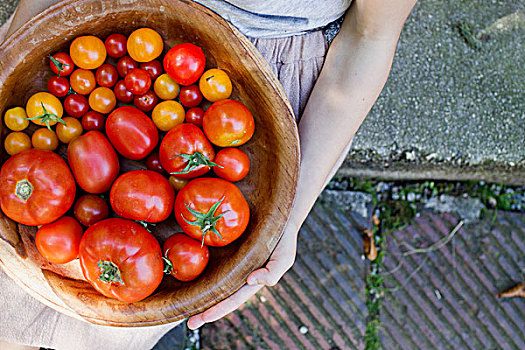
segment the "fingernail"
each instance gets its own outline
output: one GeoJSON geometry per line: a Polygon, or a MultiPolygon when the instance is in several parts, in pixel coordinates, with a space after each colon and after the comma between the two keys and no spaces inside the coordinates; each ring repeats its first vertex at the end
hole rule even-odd
{"type": "Polygon", "coordinates": [[[193,319],[188,320],[187,326],[192,330],[194,330],[201,327],[205,322],[204,322],[200,319],[195,319],[191,318],[193,319]]]}

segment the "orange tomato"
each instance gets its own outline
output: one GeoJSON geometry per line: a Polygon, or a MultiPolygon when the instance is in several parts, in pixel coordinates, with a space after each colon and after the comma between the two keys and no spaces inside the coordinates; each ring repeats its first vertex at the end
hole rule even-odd
{"type": "Polygon", "coordinates": [[[70,56],[76,66],[85,69],[95,69],[101,66],[105,61],[107,54],[104,42],[100,39],[92,35],[76,37],[70,45],[70,56]]]}
{"type": "Polygon", "coordinates": [[[29,124],[29,120],[26,119],[27,115],[25,109],[21,107],[15,107],[7,110],[4,115],[4,121],[6,125],[10,130],[15,131],[21,131],[25,129],[29,124]]]}
{"type": "Polygon", "coordinates": [[[78,119],[71,117],[67,117],[63,119],[66,125],[58,124],[56,128],[56,133],[60,141],[67,144],[68,143],[77,137],[81,135],[83,131],[81,123],[78,119]]]}
{"type": "Polygon", "coordinates": [[[90,94],[96,86],[96,79],[94,74],[92,71],[83,69],[77,69],[70,75],[70,84],[72,89],[79,94],[84,95],[90,94]]]}
{"type": "Polygon", "coordinates": [[[153,60],[160,56],[163,50],[163,40],[159,33],[149,28],[140,28],[131,33],[127,41],[127,50],[131,58],[138,62],[148,62],[153,60]]]}
{"type": "Polygon", "coordinates": [[[229,98],[231,94],[232,90],[232,84],[230,79],[227,73],[223,70],[214,68],[204,72],[200,79],[199,84],[199,88],[204,97],[208,100],[214,102],[225,99],[229,98]]]}
{"type": "Polygon", "coordinates": [[[116,98],[114,92],[110,88],[104,87],[98,87],[92,91],[89,97],[89,104],[91,108],[95,111],[103,114],[107,114],[111,112],[115,108],[116,104],[116,98]]]}
{"type": "Polygon", "coordinates": [[[164,101],[160,103],[155,106],[152,112],[152,119],[157,128],[163,131],[168,131],[174,127],[184,122],[185,116],[185,110],[181,104],[172,100],[164,101]]]}
{"type": "Polygon", "coordinates": [[[12,156],[23,151],[31,148],[31,141],[28,135],[22,132],[13,132],[8,134],[4,142],[4,146],[7,153],[12,156]]]}
{"type": "Polygon", "coordinates": [[[46,128],[40,128],[33,133],[31,140],[34,148],[44,150],[54,151],[58,146],[58,139],[56,135],[53,131],[46,128]]]}
{"type": "Polygon", "coordinates": [[[160,98],[164,100],[168,100],[175,99],[179,93],[180,87],[168,74],[164,73],[157,78],[154,83],[154,91],[156,95],[160,98]]]}
{"type": "Polygon", "coordinates": [[[63,108],[62,104],[58,98],[51,94],[46,92],[39,92],[30,97],[26,105],[26,110],[27,118],[36,124],[46,126],[50,129],[50,125],[55,125],[62,118],[63,112],[63,108]]]}

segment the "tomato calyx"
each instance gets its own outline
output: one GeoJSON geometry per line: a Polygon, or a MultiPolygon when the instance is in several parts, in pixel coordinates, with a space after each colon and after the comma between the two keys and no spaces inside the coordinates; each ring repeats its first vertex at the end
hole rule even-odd
{"type": "Polygon", "coordinates": [[[64,69],[64,67],[70,67],[71,65],[64,63],[61,62],[56,59],[52,56],[49,56],[49,57],[51,61],[57,68],[59,72],[58,77],[60,77],[62,72],[64,69]]]}
{"type": "Polygon", "coordinates": [[[48,111],[47,110],[44,105],[42,101],[41,104],[44,113],[40,115],[33,117],[27,117],[26,119],[30,120],[34,120],[39,119],[41,123],[45,124],[50,131],[53,131],[50,126],[50,121],[54,121],[59,122],[66,126],[67,126],[66,122],[55,114],[48,111]]]}
{"type": "Polygon", "coordinates": [[[164,266],[163,273],[167,274],[171,274],[173,272],[174,266],[173,268],[173,263],[169,260],[168,255],[167,257],[168,251],[172,248],[168,248],[162,257],[162,258],[164,262],[164,266]]]}
{"type": "Polygon", "coordinates": [[[135,222],[139,224],[145,228],[148,232],[152,233],[151,226],[156,226],[156,224],[155,223],[151,223],[144,220],[132,220],[135,222]]]}
{"type": "Polygon", "coordinates": [[[193,154],[182,154],[169,158],[172,159],[177,157],[181,157],[189,162],[186,166],[182,171],[170,173],[170,174],[175,175],[182,174],[186,174],[190,172],[200,165],[210,166],[216,166],[222,168],[224,167],[209,160],[205,155],[200,152],[197,152],[193,154]]]}
{"type": "Polygon", "coordinates": [[[210,231],[214,233],[222,239],[223,239],[220,233],[216,230],[215,226],[218,220],[230,210],[224,212],[218,216],[214,216],[218,208],[225,198],[224,196],[222,199],[217,202],[211,207],[207,213],[202,213],[190,208],[188,204],[184,204],[190,213],[195,216],[196,220],[192,222],[187,220],[181,213],[181,218],[189,224],[199,226],[202,233],[202,238],[201,247],[203,247],[206,234],[210,231]]]}
{"type": "Polygon", "coordinates": [[[101,268],[101,274],[99,275],[99,279],[104,282],[111,283],[119,283],[125,285],[122,279],[120,270],[117,265],[110,261],[98,261],[97,265],[101,268]]]}
{"type": "Polygon", "coordinates": [[[16,185],[15,194],[19,199],[25,202],[30,198],[33,192],[34,188],[32,184],[27,179],[23,179],[25,180],[18,181],[16,185]]]}

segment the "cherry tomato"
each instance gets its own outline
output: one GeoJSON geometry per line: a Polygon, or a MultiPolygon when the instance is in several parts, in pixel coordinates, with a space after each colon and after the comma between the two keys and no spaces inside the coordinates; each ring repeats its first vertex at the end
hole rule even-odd
{"type": "Polygon", "coordinates": [[[67,151],[68,161],[75,178],[79,186],[87,192],[96,194],[105,192],[110,189],[113,182],[119,174],[119,162],[117,154],[105,136],[100,131],[90,131],[85,134],[78,137],[69,143],[67,151]]]}
{"type": "Polygon", "coordinates": [[[239,146],[247,142],[253,136],[255,125],[253,116],[249,109],[242,103],[236,100],[226,99],[214,103],[205,111],[203,122],[203,129],[205,134],[212,143],[220,147],[226,147],[239,146]]]}
{"type": "Polygon", "coordinates": [[[139,301],[151,295],[163,280],[163,261],[160,246],[155,237],[139,224],[128,220],[117,218],[111,218],[97,222],[87,229],[81,241],[79,255],[81,267],[85,278],[96,290],[107,297],[117,299],[123,302],[130,303],[139,301]]]}
{"type": "Polygon", "coordinates": [[[114,92],[116,97],[118,101],[125,103],[129,103],[134,100],[134,95],[129,91],[127,89],[125,85],[124,80],[119,80],[116,84],[114,88],[114,92]]]}
{"type": "Polygon", "coordinates": [[[127,54],[127,50],[126,45],[127,39],[124,35],[115,33],[108,36],[104,43],[106,48],[107,54],[111,57],[115,58],[119,58],[127,54]]]}
{"type": "Polygon", "coordinates": [[[59,76],[66,76],[70,75],[73,71],[75,67],[74,66],[74,62],[68,54],[63,52],[53,54],[50,58],[50,66],[53,72],[59,76]]]}
{"type": "Polygon", "coordinates": [[[199,105],[202,102],[203,96],[199,89],[197,85],[191,85],[189,86],[185,86],[180,89],[179,99],[180,99],[182,105],[188,108],[195,107],[199,105]]]}
{"type": "Polygon", "coordinates": [[[140,64],[139,68],[144,70],[148,72],[150,76],[152,81],[153,81],[159,77],[163,72],[163,67],[161,62],[157,60],[153,60],[153,61],[142,63],[140,64]]]}
{"type": "Polygon", "coordinates": [[[35,239],[35,245],[42,256],[52,263],[63,264],[72,261],[78,257],[81,238],[82,238],[83,230],[79,223],[72,217],[65,216],[52,223],[45,225],[38,229],[35,239]]]}
{"type": "Polygon", "coordinates": [[[159,156],[157,152],[152,152],[146,159],[145,164],[148,170],[154,171],[160,174],[165,174],[166,172],[163,168],[160,162],[159,156]]]}
{"type": "Polygon", "coordinates": [[[98,84],[99,85],[103,87],[108,87],[110,88],[114,86],[118,80],[118,74],[117,70],[113,65],[109,64],[104,64],[98,68],[96,72],[96,80],[98,84]]]}
{"type": "Polygon", "coordinates": [[[0,205],[4,214],[13,220],[25,225],[35,226],[47,224],[56,220],[68,211],[74,201],[76,188],[74,179],[69,168],[63,159],[53,152],[33,148],[17,154],[9,158],[3,165],[0,171],[0,205]]]}
{"type": "Polygon", "coordinates": [[[187,123],[191,123],[201,128],[203,127],[203,123],[204,111],[201,107],[196,107],[189,109],[186,113],[185,120],[187,123]]]}
{"type": "Polygon", "coordinates": [[[152,114],[152,119],[157,128],[163,131],[169,131],[174,127],[184,122],[185,117],[185,113],[184,109],[181,104],[175,101],[170,100],[161,102],[154,107],[152,114]]]}
{"type": "Polygon", "coordinates": [[[209,251],[207,246],[201,244],[201,242],[195,239],[189,237],[183,233],[175,233],[166,240],[163,246],[164,257],[169,261],[167,273],[169,273],[178,280],[187,282],[195,279],[203,272],[209,261],[209,251]]]}
{"type": "Polygon", "coordinates": [[[88,101],[85,96],[77,94],[71,94],[66,97],[64,101],[64,108],[67,114],[75,118],[80,118],[89,111],[89,105],[88,101]]]}
{"type": "Polygon", "coordinates": [[[168,74],[164,73],[158,77],[155,81],[154,86],[154,91],[156,95],[160,98],[164,100],[168,100],[175,99],[179,92],[180,87],[168,74]]]}
{"type": "Polygon", "coordinates": [[[49,127],[57,123],[62,118],[63,112],[63,108],[62,104],[58,98],[51,94],[46,92],[38,92],[30,97],[26,105],[26,113],[28,118],[34,123],[38,125],[43,125],[49,127]]]}
{"type": "Polygon", "coordinates": [[[134,104],[136,107],[144,112],[148,112],[152,110],[156,105],[158,103],[158,99],[154,92],[150,90],[151,91],[149,91],[142,95],[135,95],[134,98],[134,104]]]}
{"type": "Polygon", "coordinates": [[[184,123],[176,126],[168,132],[162,141],[159,152],[160,161],[163,168],[171,174],[181,178],[193,178],[204,174],[209,171],[210,167],[214,165],[215,152],[212,146],[206,138],[201,129],[192,124],[184,123]]]}
{"type": "Polygon", "coordinates": [[[94,111],[88,111],[82,118],[82,127],[85,131],[96,130],[101,131],[104,129],[105,123],[105,116],[102,114],[98,112],[94,111]]]}
{"type": "Polygon", "coordinates": [[[51,151],[55,151],[59,144],[57,136],[54,131],[50,130],[46,128],[39,128],[33,133],[31,141],[33,145],[33,147],[38,149],[51,151]]]}
{"type": "Polygon", "coordinates": [[[26,110],[22,107],[14,107],[7,110],[4,115],[4,120],[5,124],[10,130],[15,131],[21,131],[27,128],[29,124],[29,120],[27,118],[26,110]]]}
{"type": "Polygon", "coordinates": [[[92,71],[83,69],[77,69],[70,75],[70,83],[73,90],[79,94],[84,95],[88,95],[96,86],[96,80],[95,76],[92,71]]]}
{"type": "Polygon", "coordinates": [[[138,109],[130,106],[124,106],[116,109],[111,113],[107,119],[105,127],[106,133],[112,144],[119,153],[125,157],[132,160],[142,159],[149,155],[157,145],[159,138],[158,132],[152,120],[146,115],[138,109]]]}
{"type": "Polygon", "coordinates": [[[250,167],[250,160],[247,154],[243,151],[237,148],[224,148],[218,152],[214,161],[214,162],[220,166],[213,167],[214,172],[220,177],[229,181],[234,182],[242,180],[248,174],[250,167]]]}
{"type": "Polygon", "coordinates": [[[160,56],[164,47],[162,38],[159,33],[149,28],[140,28],[131,33],[127,41],[127,49],[131,58],[138,62],[148,62],[153,60],[160,56]]]}
{"type": "Polygon", "coordinates": [[[190,236],[201,241],[206,245],[218,247],[225,246],[239,237],[245,230],[249,221],[250,211],[247,202],[239,189],[232,183],[222,179],[214,178],[198,178],[192,180],[177,193],[175,204],[175,217],[184,232],[190,236]]]}
{"type": "Polygon", "coordinates": [[[107,54],[104,42],[97,37],[90,35],[86,36],[81,36],[74,39],[70,46],[70,55],[75,65],[83,69],[95,69],[99,67],[104,63],[107,54]]]}
{"type": "Polygon", "coordinates": [[[172,176],[169,177],[169,181],[175,191],[179,191],[190,181],[187,179],[183,179],[172,175],[172,176]]]}
{"type": "Polygon", "coordinates": [[[172,211],[175,197],[175,192],[167,179],[158,173],[150,170],[134,170],[125,173],[118,177],[112,186],[110,194],[110,200],[111,206],[115,213],[123,218],[154,223],[162,221],[168,218],[172,211]]]}
{"type": "Polygon", "coordinates": [[[110,88],[104,87],[98,87],[92,91],[89,97],[89,104],[91,108],[95,111],[100,113],[107,114],[111,112],[115,108],[116,104],[116,98],[114,92],[110,88]]]}
{"type": "Polygon", "coordinates": [[[23,132],[13,132],[8,134],[4,141],[4,147],[7,153],[12,156],[23,151],[31,148],[31,141],[28,135],[23,132]]]}
{"type": "Polygon", "coordinates": [[[95,223],[108,217],[109,215],[109,208],[105,200],[98,196],[89,194],[87,194],[80,197],[76,202],[74,206],[74,214],[78,221],[84,226],[88,227],[95,223]]]}
{"type": "Polygon", "coordinates": [[[68,79],[67,79],[63,77],[53,76],[48,80],[47,87],[48,91],[55,96],[59,97],[63,97],[67,95],[70,87],[68,79]]]}
{"type": "Polygon", "coordinates": [[[200,90],[205,98],[210,101],[213,102],[229,98],[231,94],[232,90],[232,84],[230,79],[227,73],[220,69],[211,69],[205,72],[204,72],[199,81],[199,86],[200,90]]]}
{"type": "Polygon", "coordinates": [[[124,80],[127,90],[131,92],[135,95],[141,95],[145,93],[150,89],[151,85],[151,78],[148,72],[142,69],[138,68],[137,69],[133,69],[129,71],[124,80]]]}
{"type": "Polygon", "coordinates": [[[205,56],[201,48],[191,43],[182,43],[171,48],[166,54],[163,61],[164,70],[176,82],[180,85],[190,85],[196,82],[204,71],[205,65],[205,56]]]}
{"type": "Polygon", "coordinates": [[[118,62],[117,63],[117,70],[119,74],[121,77],[125,77],[128,73],[130,70],[134,69],[139,68],[139,64],[130,57],[129,56],[125,56],[121,58],[120,58],[118,62]]]}
{"type": "Polygon", "coordinates": [[[82,126],[79,120],[71,117],[67,117],[63,119],[66,125],[61,124],[61,123],[57,125],[56,129],[56,133],[59,140],[64,143],[70,143],[74,139],[82,134],[83,131],[82,126]]]}

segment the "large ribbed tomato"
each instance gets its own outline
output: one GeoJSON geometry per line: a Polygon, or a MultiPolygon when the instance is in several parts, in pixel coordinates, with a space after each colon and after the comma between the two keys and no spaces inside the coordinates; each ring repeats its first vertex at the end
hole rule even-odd
{"type": "Polygon", "coordinates": [[[0,171],[0,203],[2,211],[10,218],[22,224],[34,226],[47,224],[54,221],[66,213],[74,201],[76,189],[75,181],[68,166],[61,157],[50,151],[35,149],[29,149],[13,156],[6,161],[0,171]]]}
{"type": "Polygon", "coordinates": [[[132,221],[119,218],[110,218],[96,223],[89,227],[84,234],[80,243],[79,257],[82,270],[85,278],[95,289],[107,297],[130,303],[142,300],[152,294],[159,285],[163,277],[163,261],[160,246],[155,237],[139,224],[132,221]]]}

